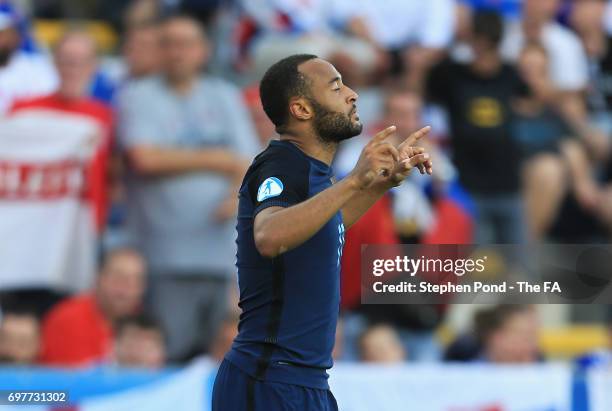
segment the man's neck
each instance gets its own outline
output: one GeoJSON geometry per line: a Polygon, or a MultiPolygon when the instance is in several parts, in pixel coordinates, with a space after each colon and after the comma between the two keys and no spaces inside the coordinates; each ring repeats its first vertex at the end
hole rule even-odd
{"type": "Polygon", "coordinates": [[[194,86],[196,82],[196,77],[176,78],[167,77],[166,80],[169,86],[176,94],[181,95],[186,95],[190,93],[194,86]]]}
{"type": "Polygon", "coordinates": [[[280,135],[280,140],[290,142],[296,146],[303,152],[310,157],[314,158],[330,166],[332,163],[338,147],[338,143],[332,143],[334,142],[327,143],[321,140],[318,136],[313,133],[309,133],[306,135],[302,132],[299,137],[295,133],[287,132],[280,135]]]}
{"type": "Polygon", "coordinates": [[[103,317],[111,324],[114,320],[113,316],[111,315],[111,311],[107,305],[105,303],[98,290],[94,290],[94,299],[99,310],[103,317]]]}
{"type": "Polygon", "coordinates": [[[522,23],[522,27],[524,36],[526,37],[528,41],[539,41],[542,31],[549,22],[550,21],[543,18],[533,17],[526,17],[522,23]]]}
{"type": "Polygon", "coordinates": [[[85,98],[86,97],[84,93],[77,93],[66,90],[59,89],[57,93],[57,94],[61,100],[68,102],[77,102],[85,98]]]}
{"type": "Polygon", "coordinates": [[[501,58],[499,54],[496,50],[492,50],[494,51],[485,52],[476,56],[471,66],[473,71],[480,75],[485,76],[491,76],[497,73],[502,66],[502,62],[501,58]]]}

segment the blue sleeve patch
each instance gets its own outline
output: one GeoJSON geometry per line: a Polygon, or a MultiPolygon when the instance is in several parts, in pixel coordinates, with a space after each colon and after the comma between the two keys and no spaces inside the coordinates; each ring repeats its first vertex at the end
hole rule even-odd
{"type": "Polygon", "coordinates": [[[261,184],[258,190],[257,197],[257,201],[261,202],[267,199],[279,196],[283,192],[284,186],[282,182],[278,178],[274,177],[269,177],[261,184]]]}

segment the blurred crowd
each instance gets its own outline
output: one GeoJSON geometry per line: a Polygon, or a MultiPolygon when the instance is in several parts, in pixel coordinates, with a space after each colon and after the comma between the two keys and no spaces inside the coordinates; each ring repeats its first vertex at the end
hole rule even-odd
{"type": "Polygon", "coordinates": [[[251,160],[276,134],[260,103],[257,80],[274,61],[293,53],[313,53],[332,62],[342,74],[344,82],[359,92],[358,105],[365,133],[343,144],[333,168],[340,179],[351,170],[367,138],[388,125],[396,124],[398,142],[426,123],[434,129],[425,143],[436,165],[433,177],[416,176],[381,199],[347,234],[343,257],[342,314],[334,357],[339,360],[393,363],[407,361],[471,361],[501,363],[531,363],[545,360],[537,341],[541,325],[533,306],[491,306],[475,313],[472,328],[443,347],[436,335],[451,306],[361,306],[358,258],[362,244],[607,243],[612,235],[612,0],[206,0],[60,1],[0,0],[0,361],[4,363],[73,366],[105,364],[155,368],[205,355],[220,361],[238,330],[239,312],[235,283],[235,221],[239,184],[251,160]],[[114,49],[104,52],[83,21],[103,20],[120,39],[114,49]],[[34,36],[33,24],[43,19],[60,19],[62,34],[51,45],[34,36]]]}

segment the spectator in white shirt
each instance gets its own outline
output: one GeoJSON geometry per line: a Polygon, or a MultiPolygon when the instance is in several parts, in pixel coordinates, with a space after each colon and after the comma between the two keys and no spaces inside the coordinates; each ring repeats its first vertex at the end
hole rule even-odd
{"type": "Polygon", "coordinates": [[[256,27],[256,34],[249,45],[254,77],[258,80],[272,63],[288,55],[305,53],[317,55],[333,62],[343,74],[344,82],[359,86],[365,76],[373,71],[377,63],[377,54],[375,48],[369,43],[353,36],[347,36],[341,32],[341,16],[345,13],[341,10],[346,7],[344,0],[242,0],[241,4],[245,17],[256,27]]]}
{"type": "Polygon", "coordinates": [[[15,100],[48,94],[57,88],[57,78],[52,63],[46,56],[36,53],[20,50],[21,37],[17,28],[18,16],[13,12],[2,9],[0,13],[0,117],[6,113],[15,100]]]}
{"type": "Polygon", "coordinates": [[[455,22],[455,9],[453,0],[389,0],[382,2],[375,0],[339,0],[337,11],[348,32],[361,38],[384,50],[397,52],[407,69],[406,73],[409,87],[416,88],[421,84],[425,73],[432,64],[436,62],[450,44],[453,37],[455,22]]]}
{"type": "Polygon", "coordinates": [[[564,91],[573,91],[585,89],[588,81],[588,67],[586,53],[578,37],[572,32],[555,21],[555,17],[559,4],[559,0],[525,0],[523,10],[523,21],[508,23],[502,46],[502,53],[505,58],[511,61],[517,61],[523,47],[528,42],[542,43],[551,59],[550,69],[552,78],[557,88],[564,91]]]}
{"type": "Polygon", "coordinates": [[[502,54],[505,58],[511,61],[517,60],[523,47],[526,43],[539,43],[545,48],[550,60],[550,75],[554,86],[559,92],[556,97],[554,103],[561,112],[565,120],[571,127],[574,134],[580,136],[585,142],[597,160],[603,160],[607,155],[609,148],[609,142],[604,135],[589,124],[585,101],[582,93],[586,90],[589,78],[587,56],[583,45],[578,37],[571,31],[555,21],[555,17],[560,5],[560,0],[525,0],[523,8],[523,21],[508,24],[501,48],[502,54]]]}

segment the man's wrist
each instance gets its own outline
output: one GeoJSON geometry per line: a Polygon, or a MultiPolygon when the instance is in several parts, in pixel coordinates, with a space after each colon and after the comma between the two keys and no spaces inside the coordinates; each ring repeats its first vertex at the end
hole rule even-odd
{"type": "Polygon", "coordinates": [[[352,174],[350,174],[342,180],[346,183],[350,191],[354,192],[358,192],[363,190],[364,188],[356,175],[352,174]]]}

